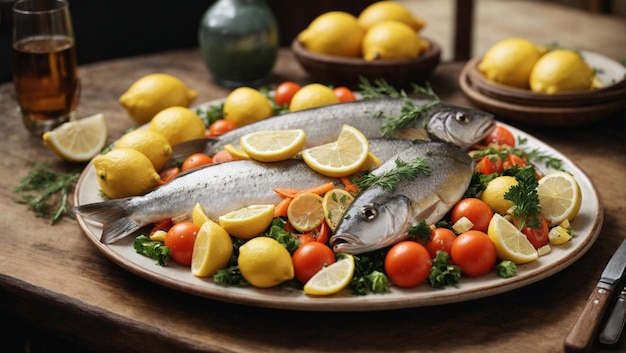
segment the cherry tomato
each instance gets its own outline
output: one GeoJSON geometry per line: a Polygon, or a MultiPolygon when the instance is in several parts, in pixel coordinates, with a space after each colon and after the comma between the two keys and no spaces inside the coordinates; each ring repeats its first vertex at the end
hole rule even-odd
{"type": "Polygon", "coordinates": [[[484,275],[491,271],[495,264],[497,259],[496,249],[494,245],[487,235],[483,232],[475,230],[470,230],[459,235],[452,244],[450,255],[453,263],[461,267],[462,272],[466,275],[472,277],[476,277],[484,275]]]}
{"type": "Polygon", "coordinates": [[[430,239],[427,244],[427,249],[429,253],[431,258],[435,258],[437,251],[444,251],[449,254],[453,242],[457,237],[454,232],[447,228],[435,228],[430,235],[430,239]]]}
{"type": "Polygon", "coordinates": [[[407,288],[414,287],[422,283],[428,278],[432,266],[430,254],[424,246],[414,241],[401,241],[389,249],[384,261],[384,266],[385,272],[391,281],[398,286],[407,288]]]}
{"type": "Polygon", "coordinates": [[[236,123],[233,122],[229,120],[223,119],[219,119],[212,123],[209,128],[209,132],[208,136],[211,137],[216,137],[221,135],[232,130],[236,129],[237,127],[236,123]]]}
{"type": "Polygon", "coordinates": [[[354,94],[350,89],[346,87],[341,86],[339,87],[335,87],[333,91],[336,96],[338,97],[340,102],[352,102],[356,100],[356,98],[354,94]]]}
{"type": "Polygon", "coordinates": [[[312,242],[317,242],[316,238],[309,234],[299,234],[295,236],[300,243],[300,247],[301,246],[305,243],[312,242]]]}
{"type": "Polygon", "coordinates": [[[213,163],[229,162],[230,161],[238,160],[238,158],[232,155],[227,151],[225,150],[221,150],[213,155],[212,159],[213,163]]]}
{"type": "Polygon", "coordinates": [[[295,278],[299,281],[304,284],[323,267],[331,264],[336,261],[335,255],[331,249],[324,244],[314,241],[316,242],[307,242],[300,245],[293,254],[292,258],[294,269],[295,278]]]}
{"type": "Polygon", "coordinates": [[[514,136],[506,127],[499,125],[485,138],[485,143],[488,144],[494,143],[500,145],[507,145],[515,148],[515,143],[516,141],[514,136]]]}
{"type": "Polygon", "coordinates": [[[540,219],[540,224],[538,228],[527,226],[522,229],[522,232],[528,239],[535,248],[538,249],[547,244],[549,240],[549,226],[547,221],[543,215],[539,215],[540,219]]]}
{"type": "Polygon", "coordinates": [[[520,168],[526,167],[527,163],[524,159],[512,153],[510,153],[507,157],[503,164],[503,169],[507,169],[513,167],[513,166],[517,166],[520,168]]]}
{"type": "Polygon", "coordinates": [[[465,217],[473,223],[473,227],[470,229],[487,232],[489,224],[493,215],[493,212],[489,206],[482,200],[475,198],[465,198],[455,204],[450,214],[451,220],[453,224],[463,217],[465,217]]]}
{"type": "Polygon", "coordinates": [[[151,236],[158,231],[162,231],[167,232],[172,227],[173,223],[172,219],[171,218],[167,218],[155,224],[151,230],[149,234],[151,236]]]}
{"type": "Polygon", "coordinates": [[[286,105],[290,104],[292,98],[295,94],[301,87],[298,83],[287,81],[282,83],[277,87],[275,91],[274,100],[277,105],[286,105]]]}
{"type": "Polygon", "coordinates": [[[189,266],[191,263],[194,243],[199,229],[199,227],[193,223],[188,221],[183,221],[173,225],[166,234],[164,243],[171,251],[171,258],[176,262],[182,265],[189,266]]]}
{"type": "Polygon", "coordinates": [[[180,173],[180,169],[176,167],[172,167],[163,170],[159,173],[160,177],[160,181],[157,183],[157,187],[165,184],[172,180],[174,177],[180,173]]]}
{"type": "Polygon", "coordinates": [[[324,244],[328,242],[330,235],[330,228],[324,220],[320,226],[310,232],[311,235],[315,238],[317,242],[324,243],[324,244]]]}
{"type": "Polygon", "coordinates": [[[504,170],[502,158],[497,154],[493,154],[485,156],[479,161],[478,165],[478,169],[481,174],[486,175],[494,173],[500,173],[504,170]]]}
{"type": "Polygon", "coordinates": [[[180,170],[184,171],[196,168],[205,165],[210,164],[213,162],[211,157],[203,153],[194,153],[185,159],[180,170]]]}

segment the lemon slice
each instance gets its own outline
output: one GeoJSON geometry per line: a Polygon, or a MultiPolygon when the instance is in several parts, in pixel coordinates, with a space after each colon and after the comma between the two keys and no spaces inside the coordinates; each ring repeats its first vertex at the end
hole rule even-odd
{"type": "Polygon", "coordinates": [[[194,276],[203,277],[210,276],[228,264],[233,250],[232,241],[228,233],[215,222],[208,220],[202,226],[197,234],[193,249],[191,267],[191,271],[194,276]]]}
{"type": "Polygon", "coordinates": [[[200,203],[196,203],[192,212],[192,222],[199,227],[203,227],[202,226],[205,222],[210,220],[206,214],[201,204],[200,203]]]}
{"type": "Polygon", "coordinates": [[[539,180],[537,190],[541,208],[541,213],[551,225],[555,225],[559,224],[565,220],[572,220],[578,213],[580,209],[582,201],[582,197],[580,188],[575,178],[567,172],[557,171],[546,175],[539,180]]]}
{"type": "Polygon", "coordinates": [[[326,221],[330,228],[334,231],[341,220],[345,212],[353,201],[354,197],[348,192],[342,189],[334,189],[325,194],[323,198],[322,205],[324,216],[326,221]]]}
{"type": "Polygon", "coordinates": [[[53,130],[43,134],[44,144],[62,158],[68,161],[75,162],[84,162],[89,160],[98,154],[105,145],[108,133],[106,121],[103,114],[97,114],[92,116],[68,122],[61,125],[53,130]]]}
{"type": "Polygon", "coordinates": [[[305,149],[302,153],[302,157],[307,165],[312,169],[323,175],[334,177],[341,177],[350,175],[360,170],[369,158],[369,144],[367,139],[362,133],[352,126],[344,125],[337,140],[337,141],[322,145],[305,149]]]}
{"type": "Polygon", "coordinates": [[[500,259],[513,261],[514,263],[519,264],[530,262],[535,260],[539,257],[537,251],[524,234],[519,231],[514,225],[498,213],[494,213],[488,228],[488,235],[496,247],[497,254],[500,259]]]}
{"type": "Polygon", "coordinates": [[[354,259],[350,254],[347,257],[328,266],[323,268],[314,275],[304,286],[304,293],[311,295],[329,295],[337,293],[346,287],[352,279],[355,267],[354,259]]]}
{"type": "Polygon", "coordinates": [[[227,144],[225,145],[224,146],[224,150],[225,150],[233,156],[239,159],[250,159],[250,157],[245,151],[238,147],[231,144],[227,144]]]}
{"type": "Polygon", "coordinates": [[[382,163],[380,159],[377,156],[370,152],[366,161],[361,168],[361,171],[372,171],[378,168],[382,163]]]}
{"type": "Polygon", "coordinates": [[[290,203],[287,210],[287,214],[290,224],[297,230],[303,233],[313,230],[320,225],[324,220],[324,211],[322,205],[323,200],[322,197],[316,194],[308,192],[304,192],[295,197],[290,203]]]}
{"type": "Polygon", "coordinates": [[[264,232],[271,223],[273,219],[275,206],[270,204],[268,205],[253,205],[241,208],[237,210],[228,213],[219,217],[219,223],[225,231],[234,236],[243,239],[249,239],[264,232]]]}
{"type": "Polygon", "coordinates": [[[242,149],[250,158],[263,162],[275,162],[291,158],[300,152],[306,141],[306,136],[304,130],[300,129],[295,129],[291,130],[259,131],[241,136],[240,142],[242,149]]]}

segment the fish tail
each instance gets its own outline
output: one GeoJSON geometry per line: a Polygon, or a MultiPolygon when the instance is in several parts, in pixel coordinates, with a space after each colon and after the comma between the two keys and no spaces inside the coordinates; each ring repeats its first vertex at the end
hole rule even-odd
{"type": "Polygon", "coordinates": [[[143,226],[143,225],[131,217],[132,211],[127,205],[127,199],[117,199],[115,200],[109,200],[102,202],[80,205],[73,208],[74,214],[79,215],[87,220],[102,223],[103,227],[103,232],[100,239],[101,243],[110,244],[136,231],[143,226]]]}

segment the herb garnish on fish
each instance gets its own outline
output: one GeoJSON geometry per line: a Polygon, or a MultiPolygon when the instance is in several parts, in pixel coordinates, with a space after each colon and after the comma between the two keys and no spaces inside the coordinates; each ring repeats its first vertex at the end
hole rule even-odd
{"type": "Polygon", "coordinates": [[[356,184],[360,190],[374,186],[380,186],[380,187],[391,191],[395,190],[398,184],[403,180],[414,180],[419,174],[430,175],[431,171],[428,165],[425,163],[423,158],[418,157],[410,161],[395,160],[396,167],[389,170],[380,175],[366,174],[357,181],[356,184]]]}

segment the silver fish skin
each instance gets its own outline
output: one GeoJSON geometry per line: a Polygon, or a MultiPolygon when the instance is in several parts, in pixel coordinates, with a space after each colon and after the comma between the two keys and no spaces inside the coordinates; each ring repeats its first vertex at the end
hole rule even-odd
{"type": "Polygon", "coordinates": [[[408,229],[422,221],[432,225],[440,220],[462,197],[470,183],[473,171],[473,161],[466,153],[455,147],[445,143],[430,142],[417,144],[413,147],[405,150],[371,173],[377,176],[395,167],[397,159],[407,162],[419,157],[430,167],[430,175],[420,174],[414,180],[402,180],[393,192],[376,185],[362,191],[348,208],[330,241],[334,251],[355,254],[359,254],[381,249],[406,239],[408,229]]]}
{"type": "MultiPolygon", "coordinates": [[[[340,179],[327,177],[312,171],[301,159],[291,159],[274,163],[262,163],[249,160],[243,160],[211,165],[179,175],[167,184],[152,191],[146,195],[82,205],[73,208],[73,212],[80,216],[103,224],[103,233],[100,240],[104,243],[112,243],[133,233],[144,226],[171,217],[190,215],[196,203],[200,203],[209,218],[216,220],[219,216],[246,206],[258,204],[277,204],[282,198],[272,190],[276,188],[289,188],[304,189],[330,182],[340,185],[340,179]]],[[[404,140],[383,140],[370,140],[370,151],[383,161],[388,159],[405,149],[413,146],[412,142],[404,140]]]]}
{"type": "MultiPolygon", "coordinates": [[[[353,126],[370,139],[384,138],[381,131],[385,116],[399,116],[405,103],[404,98],[386,98],[384,99],[375,99],[336,104],[289,113],[273,117],[235,129],[216,138],[193,140],[173,147],[175,158],[183,157],[195,152],[204,151],[210,155],[222,149],[227,144],[238,145],[241,137],[249,133],[266,130],[303,129],[306,133],[306,147],[315,146],[337,140],[343,124],[353,126]]],[[[396,137],[403,138],[441,141],[453,144],[464,150],[485,138],[495,127],[494,116],[489,113],[455,106],[439,102],[435,104],[435,100],[408,98],[414,106],[433,105],[421,113],[417,119],[397,133],[396,137]]]]}

